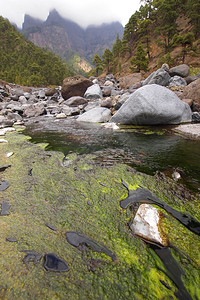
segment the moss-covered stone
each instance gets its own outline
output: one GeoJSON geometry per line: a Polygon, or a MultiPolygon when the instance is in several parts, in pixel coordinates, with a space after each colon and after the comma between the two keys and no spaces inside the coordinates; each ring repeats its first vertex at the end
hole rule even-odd
{"type": "MultiPolygon", "coordinates": [[[[0,173],[0,180],[8,180],[10,184],[9,189],[0,192],[0,203],[7,201],[11,206],[9,210],[10,215],[0,217],[1,238],[0,283],[0,299],[95,299],[167,299],[171,298],[176,299],[175,294],[177,287],[165,273],[165,267],[153,251],[140,239],[133,237],[128,224],[134,213],[129,209],[123,211],[118,203],[127,196],[127,190],[120,180],[124,179],[131,187],[136,188],[140,185],[146,187],[177,210],[187,211],[199,220],[200,204],[197,197],[187,194],[183,195],[183,191],[177,188],[177,184],[170,180],[163,180],[157,175],[153,177],[141,174],[136,172],[125,165],[116,165],[108,168],[98,166],[92,155],[78,155],[72,154],[67,157],[70,161],[69,167],[63,167],[63,154],[55,152],[44,152],[44,145],[35,145],[30,143],[27,137],[20,133],[13,132],[5,134],[8,143],[0,145],[0,166],[11,164],[11,167],[0,173]],[[113,262],[111,258],[104,253],[89,251],[83,253],[68,243],[65,235],[67,231],[75,231],[87,235],[105,246],[117,255],[117,261],[113,262]],[[70,270],[65,273],[57,273],[49,272],[44,269],[42,259],[39,263],[29,262],[29,270],[23,260],[26,254],[23,250],[35,251],[41,254],[54,253],[69,264],[70,270]],[[15,243],[5,241],[8,237],[18,239],[15,243]],[[56,227],[57,231],[50,230],[46,223],[56,227]],[[6,158],[6,152],[14,152],[13,156],[6,158]],[[95,268],[90,266],[96,262],[95,268]]],[[[188,291],[195,300],[195,295],[199,296],[200,276],[198,270],[200,259],[198,251],[200,244],[199,236],[192,233],[171,216],[166,216],[164,229],[169,235],[171,244],[186,254],[174,251],[174,256],[181,266],[185,273],[182,279],[188,291]]]]}

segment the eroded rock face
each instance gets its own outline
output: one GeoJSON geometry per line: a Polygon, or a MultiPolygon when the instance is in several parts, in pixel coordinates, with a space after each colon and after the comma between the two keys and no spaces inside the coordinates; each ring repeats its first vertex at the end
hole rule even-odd
{"type": "Polygon", "coordinates": [[[135,73],[133,74],[119,78],[119,84],[120,88],[125,89],[127,89],[131,87],[135,84],[141,81],[142,79],[142,77],[141,73],[135,73]]]}
{"type": "Polygon", "coordinates": [[[66,100],[70,98],[70,97],[77,96],[83,97],[88,87],[92,85],[93,84],[92,81],[91,81],[86,78],[82,76],[76,76],[74,77],[69,77],[64,79],[61,91],[62,97],[66,100]]]}
{"type": "Polygon", "coordinates": [[[187,98],[192,99],[195,103],[197,107],[198,111],[200,111],[200,78],[191,83],[186,87],[185,87],[184,91],[182,95],[182,98],[187,98]]]}
{"type": "Polygon", "coordinates": [[[134,234],[150,242],[159,244],[163,246],[168,246],[168,243],[166,239],[167,238],[163,238],[160,227],[161,219],[164,215],[159,210],[151,205],[147,204],[141,204],[130,227],[134,234]]]}
{"type": "Polygon", "coordinates": [[[176,94],[168,89],[164,87],[154,84],[150,85],[147,85],[139,89],[131,95],[129,99],[124,103],[114,116],[109,121],[122,124],[145,125],[172,124],[178,124],[186,122],[191,122],[192,117],[192,113],[189,105],[180,100],[176,94]]]}
{"type": "Polygon", "coordinates": [[[151,75],[144,80],[142,85],[145,86],[143,85],[155,84],[163,86],[168,86],[169,84],[169,82],[171,78],[169,74],[165,69],[161,68],[156,71],[150,74],[151,75]]]}

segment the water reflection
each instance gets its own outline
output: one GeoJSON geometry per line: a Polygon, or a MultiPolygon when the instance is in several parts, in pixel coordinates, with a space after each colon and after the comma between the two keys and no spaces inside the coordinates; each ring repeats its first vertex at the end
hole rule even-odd
{"type": "Polygon", "coordinates": [[[117,131],[110,129],[106,129],[99,124],[79,123],[74,120],[48,120],[44,118],[42,122],[33,124],[28,126],[25,133],[32,137],[32,141],[36,143],[40,142],[44,143],[48,143],[47,150],[60,151],[66,155],[71,152],[75,152],[79,154],[90,153],[94,153],[98,154],[99,159],[110,160],[118,162],[124,162],[136,168],[140,171],[152,175],[157,171],[161,171],[170,176],[174,169],[178,169],[182,177],[182,183],[186,184],[189,188],[196,190],[200,189],[200,161],[199,157],[200,149],[200,141],[193,141],[170,133],[168,129],[159,127],[149,128],[127,127],[117,131]]]}

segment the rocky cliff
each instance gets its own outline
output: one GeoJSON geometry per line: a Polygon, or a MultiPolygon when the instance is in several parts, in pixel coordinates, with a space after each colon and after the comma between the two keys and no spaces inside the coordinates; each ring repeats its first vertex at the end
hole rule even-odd
{"type": "Polygon", "coordinates": [[[84,29],[74,22],[59,15],[59,14],[54,8],[49,14],[46,21],[42,22],[27,15],[25,15],[22,31],[26,37],[37,45],[41,47],[47,48],[51,50],[66,60],[69,60],[73,57],[74,53],[77,53],[91,63],[93,58],[96,53],[102,55],[106,48],[112,48],[118,33],[121,38],[123,34],[123,26],[119,22],[115,22],[108,24],[103,24],[100,26],[90,26],[84,29]]]}

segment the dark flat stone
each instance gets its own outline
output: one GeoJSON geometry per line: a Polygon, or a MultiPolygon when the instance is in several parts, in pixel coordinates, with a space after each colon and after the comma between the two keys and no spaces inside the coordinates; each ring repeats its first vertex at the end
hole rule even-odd
{"type": "Polygon", "coordinates": [[[56,254],[52,253],[47,253],[49,254],[45,254],[44,259],[44,267],[47,271],[60,272],[67,272],[71,269],[70,268],[67,262],[63,259],[57,256],[56,254]]]}
{"type": "Polygon", "coordinates": [[[6,180],[2,180],[0,183],[0,191],[5,191],[8,187],[9,189],[10,183],[6,180]]]}
{"type": "Polygon", "coordinates": [[[55,231],[59,230],[54,226],[48,223],[45,223],[45,225],[49,228],[54,231],[55,231]]]}
{"type": "Polygon", "coordinates": [[[43,255],[33,250],[22,250],[22,252],[26,252],[27,254],[23,259],[23,261],[29,270],[29,268],[28,263],[30,262],[34,262],[35,264],[39,263],[39,262],[41,259],[43,255]]]}
{"type": "Polygon", "coordinates": [[[1,211],[0,215],[3,216],[10,215],[10,212],[8,210],[10,209],[11,205],[6,201],[2,203],[1,204],[1,211]]]}
{"type": "Polygon", "coordinates": [[[7,240],[5,241],[12,242],[18,242],[18,239],[13,237],[14,238],[11,237],[10,239],[9,237],[5,239],[7,240]]]}
{"type": "Polygon", "coordinates": [[[7,165],[5,166],[1,166],[0,168],[0,172],[4,172],[7,168],[11,167],[11,165],[7,165]]]}
{"type": "Polygon", "coordinates": [[[105,246],[101,244],[100,244],[90,237],[88,237],[82,234],[75,232],[74,232],[68,231],[70,232],[66,232],[66,237],[68,242],[72,245],[76,247],[81,251],[86,251],[84,250],[90,249],[95,252],[99,252],[104,253],[112,258],[113,262],[114,261],[117,259],[116,255],[105,246]]]}

